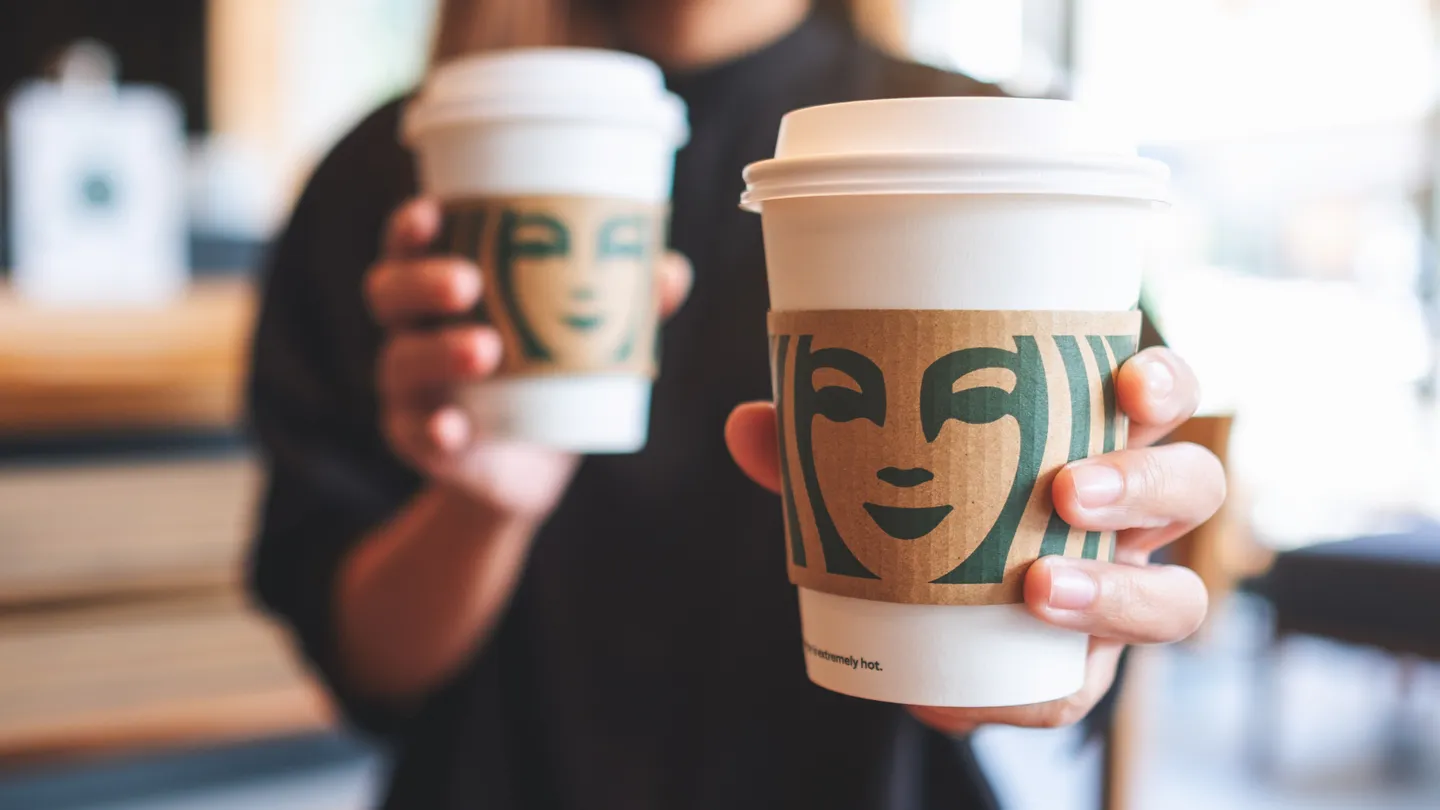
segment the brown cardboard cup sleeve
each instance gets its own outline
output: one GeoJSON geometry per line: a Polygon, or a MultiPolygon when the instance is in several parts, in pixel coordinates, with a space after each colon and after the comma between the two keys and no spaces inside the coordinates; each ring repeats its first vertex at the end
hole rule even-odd
{"type": "Polygon", "coordinates": [[[438,250],[476,260],[483,275],[483,296],[475,316],[498,329],[504,346],[499,377],[559,374],[631,374],[653,377],[656,372],[658,304],[656,278],[657,260],[662,256],[668,209],[667,204],[584,196],[526,196],[447,201],[438,250]]]}
{"type": "Polygon", "coordinates": [[[792,583],[808,589],[877,601],[951,606],[1022,602],[1022,577],[1029,564],[1044,554],[1112,560],[1115,534],[1074,530],[1054,511],[1049,494],[1054,473],[1070,461],[1123,448],[1128,426],[1116,403],[1114,374],[1137,347],[1140,312],[869,310],[771,312],[769,326],[789,572],[792,583]]]}

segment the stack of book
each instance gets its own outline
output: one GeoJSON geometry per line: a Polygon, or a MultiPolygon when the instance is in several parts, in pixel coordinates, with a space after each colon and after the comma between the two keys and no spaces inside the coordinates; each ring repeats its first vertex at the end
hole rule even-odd
{"type": "MultiPolygon", "coordinates": [[[[286,634],[250,604],[243,589],[245,559],[260,483],[258,467],[245,451],[234,449],[204,458],[131,454],[103,459],[68,452],[62,460],[31,452],[23,462],[0,462],[0,763],[65,757],[73,753],[221,743],[324,729],[333,722],[332,708],[296,655],[286,634]]],[[[0,290],[0,444],[48,436],[83,437],[98,428],[112,433],[169,426],[233,431],[252,303],[248,289],[238,286],[199,289],[182,305],[153,314],[44,313],[24,309],[0,290]]]]}

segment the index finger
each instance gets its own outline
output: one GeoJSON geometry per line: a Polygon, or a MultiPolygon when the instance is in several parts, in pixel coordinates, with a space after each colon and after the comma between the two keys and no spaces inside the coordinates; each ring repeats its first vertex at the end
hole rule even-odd
{"type": "Polygon", "coordinates": [[[412,256],[420,253],[435,240],[440,230],[442,213],[439,203],[434,198],[413,198],[395,210],[388,222],[382,248],[384,254],[388,257],[412,256]]]}

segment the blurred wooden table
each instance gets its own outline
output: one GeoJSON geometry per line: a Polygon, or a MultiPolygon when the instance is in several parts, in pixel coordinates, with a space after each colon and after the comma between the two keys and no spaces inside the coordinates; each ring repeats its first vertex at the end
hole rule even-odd
{"type": "Polygon", "coordinates": [[[228,428],[238,423],[248,342],[256,308],[253,284],[243,279],[196,281],[181,301],[152,309],[42,308],[20,301],[12,290],[0,284],[0,435],[60,433],[141,428],[228,428]]]}

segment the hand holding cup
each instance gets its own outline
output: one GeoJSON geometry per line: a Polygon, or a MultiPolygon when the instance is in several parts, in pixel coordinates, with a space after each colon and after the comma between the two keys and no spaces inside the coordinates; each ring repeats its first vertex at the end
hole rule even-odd
{"type": "MultiPolygon", "coordinates": [[[[421,197],[402,206],[392,217],[381,258],[365,276],[365,295],[375,320],[388,331],[376,365],[383,433],[398,456],[431,479],[454,486],[483,503],[506,513],[541,516],[554,506],[576,466],[575,454],[514,441],[498,440],[480,433],[457,401],[459,391],[494,374],[502,360],[501,338],[493,326],[457,320],[475,309],[485,294],[479,267],[460,256],[427,254],[441,227],[441,205],[435,200],[421,197]],[[441,328],[426,328],[423,324],[447,321],[441,328]]],[[[690,287],[690,265],[681,255],[668,252],[658,265],[657,299],[662,318],[675,311],[683,302],[690,287]]]]}
{"type": "MultiPolygon", "coordinates": [[[[1045,728],[1072,724],[1082,719],[1111,687],[1124,645],[1170,643],[1186,638],[1202,623],[1208,606],[1205,588],[1195,573],[1179,566],[1150,564],[1151,555],[1215,514],[1226,494],[1224,471],[1212,453],[1192,443],[1152,446],[1193,414],[1199,398],[1197,381],[1189,366],[1169,350],[1156,348],[1140,352],[1119,370],[1116,387],[1119,407],[1130,419],[1129,448],[1066,465],[1055,477],[1050,491],[1057,511],[1077,530],[1119,532],[1114,562],[1057,556],[1043,557],[1030,567],[1024,582],[1025,607],[1033,616],[1055,627],[1081,632],[1091,636],[1082,689],[1064,698],[1029,705],[986,708],[912,707],[911,711],[924,722],[947,733],[964,733],[986,723],[1045,728]]],[[[765,402],[742,405],[733,412],[725,433],[731,453],[742,470],[759,484],[778,493],[781,488],[774,405],[765,402]]]]}
{"type": "MultiPolygon", "coordinates": [[[[799,109],[784,117],[774,158],[747,166],[742,206],[762,215],[772,309],[769,320],[776,411],[744,408],[731,425],[732,451],[753,476],[768,454],[779,478],[790,581],[797,586],[807,673],[818,685],[860,698],[977,711],[1071,700],[1082,704],[1096,683],[1092,625],[1073,612],[1038,615],[1027,607],[1037,586],[1026,577],[1055,573],[1043,586],[1080,603],[1088,572],[1111,572],[1126,552],[1118,535],[1132,509],[1096,506],[1095,514],[1068,511],[1076,493],[1095,496],[1129,486],[1118,464],[1205,464],[1187,450],[1126,450],[1130,416],[1153,432],[1134,434],[1138,444],[1169,424],[1116,392],[1141,369],[1170,369],[1170,394],[1193,395],[1193,380],[1168,353],[1135,355],[1142,317],[1136,303],[1168,192],[1168,168],[1138,155],[1133,141],[1095,110],[1069,102],[999,97],[867,101],[799,109]],[[759,418],[776,430],[767,447],[746,446],[746,421],[759,418]]],[[[1163,490],[1162,509],[1181,503],[1175,490],[1163,490]]],[[[1179,473],[1214,483],[1187,465],[1179,473]]]]}

